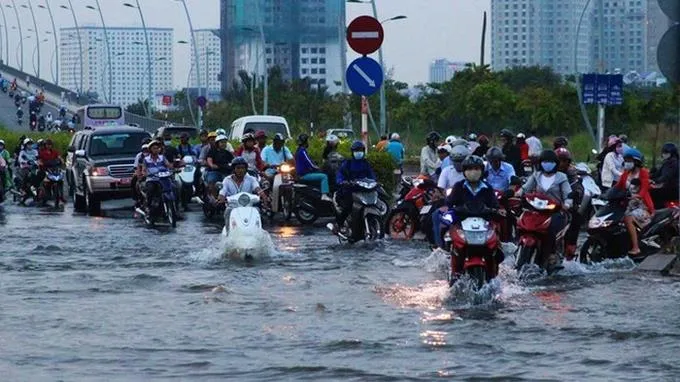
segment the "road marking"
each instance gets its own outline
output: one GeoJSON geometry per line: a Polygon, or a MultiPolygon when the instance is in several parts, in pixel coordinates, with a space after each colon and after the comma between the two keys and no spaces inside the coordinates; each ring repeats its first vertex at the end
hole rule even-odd
{"type": "Polygon", "coordinates": [[[376,87],[375,81],[372,80],[357,64],[353,64],[353,69],[361,75],[371,88],[372,87],[376,87]]]}

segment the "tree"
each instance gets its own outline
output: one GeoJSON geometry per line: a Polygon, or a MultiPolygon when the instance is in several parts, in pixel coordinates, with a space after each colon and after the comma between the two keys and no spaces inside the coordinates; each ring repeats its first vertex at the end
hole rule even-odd
{"type": "Polygon", "coordinates": [[[465,108],[468,115],[473,116],[484,126],[494,129],[499,129],[506,124],[515,106],[515,95],[507,86],[496,81],[487,81],[474,86],[470,91],[466,99],[465,108]]]}
{"type": "Polygon", "coordinates": [[[554,130],[550,127],[556,127],[560,121],[564,121],[566,113],[561,103],[556,97],[553,92],[540,87],[529,87],[524,89],[518,94],[517,103],[517,110],[527,116],[532,129],[538,129],[545,126],[549,130],[554,130]]]}

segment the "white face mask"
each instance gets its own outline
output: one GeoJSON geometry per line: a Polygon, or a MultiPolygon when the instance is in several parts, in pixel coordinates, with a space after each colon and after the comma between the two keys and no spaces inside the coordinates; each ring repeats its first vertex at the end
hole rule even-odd
{"type": "Polygon", "coordinates": [[[354,159],[359,160],[363,159],[365,154],[365,153],[361,151],[356,151],[352,153],[354,154],[353,155],[354,159]]]}
{"type": "Polygon", "coordinates": [[[624,169],[627,170],[631,170],[635,167],[634,162],[625,162],[624,165],[624,169]]]}

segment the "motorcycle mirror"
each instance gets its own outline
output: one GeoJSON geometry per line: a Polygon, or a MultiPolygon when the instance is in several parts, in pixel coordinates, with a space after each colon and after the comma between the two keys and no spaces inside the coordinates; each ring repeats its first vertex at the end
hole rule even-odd
{"type": "Polygon", "coordinates": [[[83,158],[87,155],[85,155],[85,150],[76,150],[75,152],[75,156],[78,157],[83,158]]]}

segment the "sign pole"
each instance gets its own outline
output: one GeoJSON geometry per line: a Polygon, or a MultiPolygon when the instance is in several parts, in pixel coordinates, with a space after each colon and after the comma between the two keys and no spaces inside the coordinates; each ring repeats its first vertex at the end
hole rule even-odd
{"type": "Polygon", "coordinates": [[[602,152],[603,148],[604,132],[606,113],[605,104],[598,104],[598,111],[597,126],[598,152],[602,152]]]}
{"type": "Polygon", "coordinates": [[[363,142],[366,147],[368,147],[368,101],[366,97],[362,95],[361,102],[361,137],[363,142]]]}

